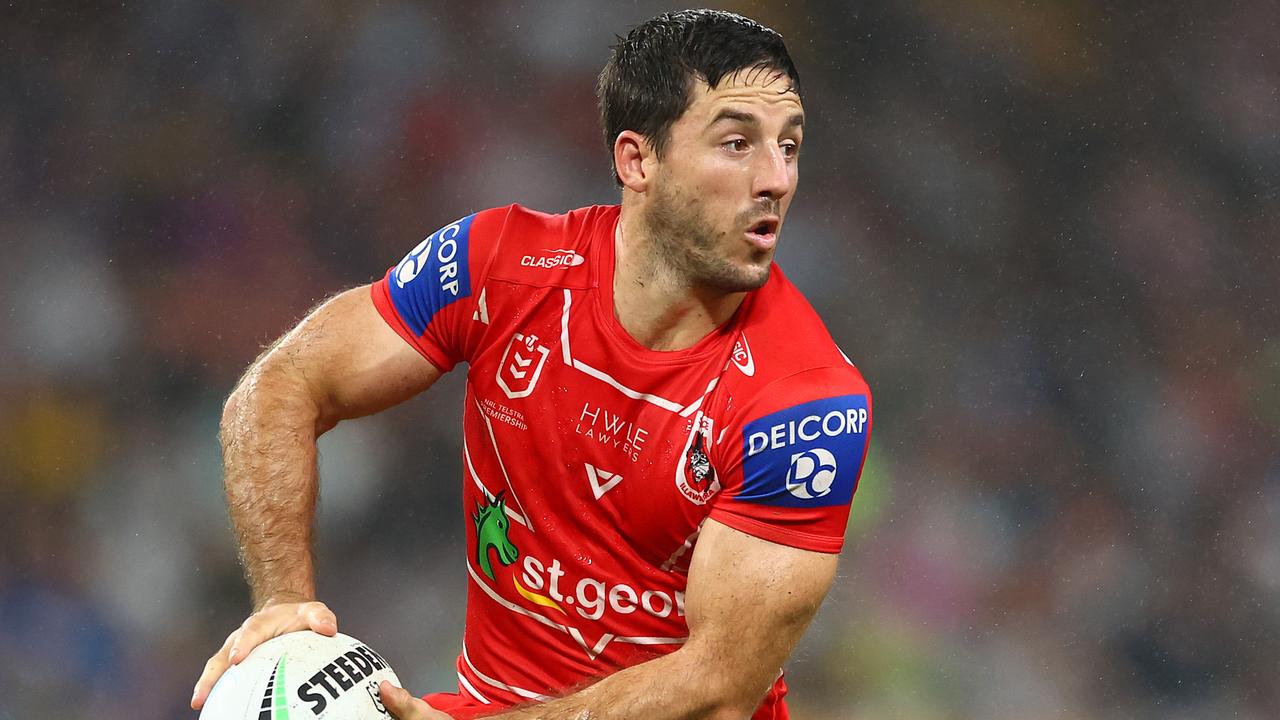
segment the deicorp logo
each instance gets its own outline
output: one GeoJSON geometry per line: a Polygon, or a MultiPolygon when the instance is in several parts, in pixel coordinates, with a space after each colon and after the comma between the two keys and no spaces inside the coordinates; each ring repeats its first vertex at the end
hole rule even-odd
{"type": "Polygon", "coordinates": [[[831,506],[848,503],[852,496],[866,447],[868,415],[867,396],[858,394],[816,400],[779,411],[747,423],[743,436],[744,482],[738,500],[776,506],[799,507],[831,506]]]}
{"type": "Polygon", "coordinates": [[[427,237],[405,256],[392,272],[389,285],[390,295],[401,316],[416,334],[421,335],[435,314],[454,302],[471,294],[470,279],[467,267],[468,257],[469,231],[474,214],[448,225],[427,237]]]}

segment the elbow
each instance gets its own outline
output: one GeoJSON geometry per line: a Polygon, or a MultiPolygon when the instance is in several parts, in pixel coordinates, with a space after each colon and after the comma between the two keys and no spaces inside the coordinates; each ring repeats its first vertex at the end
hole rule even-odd
{"type": "Polygon", "coordinates": [[[224,446],[233,439],[238,428],[251,421],[252,417],[262,412],[264,401],[276,389],[280,382],[274,378],[279,372],[273,368],[267,353],[257,359],[243,374],[224,403],[220,423],[220,437],[224,446]]]}
{"type": "Polygon", "coordinates": [[[702,716],[710,720],[750,720],[754,710],[746,710],[738,705],[724,705],[722,706],[716,706],[706,714],[702,716]]]}
{"type": "Polygon", "coordinates": [[[713,700],[710,710],[705,716],[709,720],[750,720],[763,698],[763,693],[758,698],[755,694],[747,693],[729,693],[713,700]]]}
{"type": "Polygon", "coordinates": [[[225,401],[219,425],[219,439],[225,453],[246,436],[263,427],[286,429],[302,433],[313,432],[316,437],[336,425],[337,421],[326,416],[298,371],[268,355],[261,358],[247,370],[225,401]]]}
{"type": "Polygon", "coordinates": [[[224,450],[228,449],[236,435],[235,430],[245,403],[244,382],[243,379],[233,390],[224,404],[219,425],[219,441],[224,450]]]}
{"type": "Polygon", "coordinates": [[[761,698],[748,698],[742,695],[726,693],[704,696],[700,708],[694,712],[694,716],[708,720],[750,720],[760,703],[761,698]]]}

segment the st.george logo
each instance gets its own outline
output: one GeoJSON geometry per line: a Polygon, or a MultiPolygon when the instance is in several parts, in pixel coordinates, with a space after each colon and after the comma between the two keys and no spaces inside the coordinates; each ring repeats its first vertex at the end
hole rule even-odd
{"type": "Polygon", "coordinates": [[[815,447],[805,451],[793,454],[786,480],[786,488],[793,496],[803,499],[819,498],[828,494],[837,475],[837,464],[834,455],[823,447],[815,447]]]}
{"type": "Polygon", "coordinates": [[[533,392],[549,354],[549,349],[539,343],[537,336],[515,333],[507,346],[501,359],[496,381],[499,386],[509,398],[515,399],[529,396],[533,392]]]}

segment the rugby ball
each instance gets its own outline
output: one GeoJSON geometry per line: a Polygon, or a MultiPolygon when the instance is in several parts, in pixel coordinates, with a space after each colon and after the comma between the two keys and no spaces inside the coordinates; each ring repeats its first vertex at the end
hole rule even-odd
{"type": "Polygon", "coordinates": [[[243,661],[230,667],[215,684],[199,716],[203,720],[313,720],[323,718],[338,720],[385,720],[390,717],[378,695],[379,684],[384,678],[399,686],[399,680],[384,658],[362,642],[344,634],[328,637],[308,630],[278,636],[255,648],[243,661]]]}

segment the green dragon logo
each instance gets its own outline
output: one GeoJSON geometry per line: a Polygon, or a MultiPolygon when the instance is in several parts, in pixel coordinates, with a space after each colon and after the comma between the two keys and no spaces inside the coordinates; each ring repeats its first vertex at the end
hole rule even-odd
{"type": "Polygon", "coordinates": [[[477,511],[472,517],[476,527],[477,541],[476,546],[477,562],[482,572],[492,580],[496,581],[490,559],[489,547],[495,548],[500,563],[504,566],[512,565],[519,557],[519,551],[508,539],[509,520],[506,515],[504,490],[498,493],[489,504],[481,505],[477,503],[477,511]]]}

